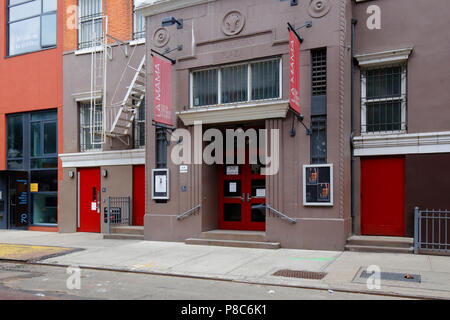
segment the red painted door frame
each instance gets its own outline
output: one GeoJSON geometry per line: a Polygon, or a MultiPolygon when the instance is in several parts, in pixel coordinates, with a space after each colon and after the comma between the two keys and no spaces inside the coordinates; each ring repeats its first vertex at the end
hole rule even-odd
{"type": "Polygon", "coordinates": [[[79,170],[80,202],[79,200],[80,208],[79,207],[80,217],[79,226],[76,230],[80,232],[88,232],[101,233],[101,185],[100,168],[83,168],[79,170]],[[95,211],[93,208],[95,202],[95,211]]]}
{"type": "Polygon", "coordinates": [[[145,204],[145,165],[138,166],[134,166],[133,169],[133,226],[144,226],[145,204]]]}
{"type": "Polygon", "coordinates": [[[384,157],[382,158],[367,158],[361,159],[361,235],[387,236],[397,236],[401,237],[405,236],[405,157],[384,157]]]}

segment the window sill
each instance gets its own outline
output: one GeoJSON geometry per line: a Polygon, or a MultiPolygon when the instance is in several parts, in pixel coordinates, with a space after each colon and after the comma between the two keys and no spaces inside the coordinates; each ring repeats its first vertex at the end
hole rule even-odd
{"type": "Polygon", "coordinates": [[[229,122],[259,120],[277,118],[285,118],[289,108],[289,100],[274,100],[270,101],[264,100],[266,101],[237,104],[202,107],[196,107],[189,110],[176,113],[186,126],[193,125],[195,121],[200,121],[204,124],[212,124],[225,123],[229,122]]]}
{"type": "Polygon", "coordinates": [[[364,137],[379,136],[398,135],[402,135],[407,134],[407,131],[405,130],[396,130],[394,131],[388,131],[370,132],[361,132],[361,134],[360,135],[364,137]]]}
{"type": "Polygon", "coordinates": [[[134,46],[142,44],[145,44],[146,43],[146,39],[144,38],[138,38],[140,39],[136,39],[129,42],[130,47],[131,46],[134,46]]]}
{"type": "Polygon", "coordinates": [[[103,50],[103,46],[97,46],[95,47],[91,47],[77,50],[73,53],[77,56],[78,55],[89,54],[95,52],[102,52],[103,50]]]}

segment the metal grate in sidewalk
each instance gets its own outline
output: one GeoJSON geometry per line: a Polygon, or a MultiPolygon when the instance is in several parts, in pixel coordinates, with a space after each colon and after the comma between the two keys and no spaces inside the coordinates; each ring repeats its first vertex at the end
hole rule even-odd
{"type": "Polygon", "coordinates": [[[277,276],[293,278],[307,279],[314,280],[320,280],[324,278],[327,274],[328,273],[320,272],[304,271],[283,269],[285,270],[280,270],[274,273],[273,276],[277,276]]]}

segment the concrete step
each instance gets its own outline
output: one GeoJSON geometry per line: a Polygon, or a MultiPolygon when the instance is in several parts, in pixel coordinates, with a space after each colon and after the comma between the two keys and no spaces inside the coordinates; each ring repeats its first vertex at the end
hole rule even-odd
{"type": "Polygon", "coordinates": [[[144,240],[144,235],[132,234],[104,234],[103,237],[103,239],[108,239],[125,240],[144,240]]]}
{"type": "Polygon", "coordinates": [[[357,245],[352,245],[348,244],[344,247],[346,251],[359,252],[366,252],[387,253],[400,253],[409,254],[414,252],[414,248],[412,247],[407,248],[403,247],[395,247],[379,246],[375,246],[363,245],[365,246],[357,245]]]}
{"type": "Polygon", "coordinates": [[[127,234],[140,235],[144,235],[144,227],[142,226],[114,226],[116,227],[111,227],[111,233],[114,234],[127,234]]]}
{"type": "Polygon", "coordinates": [[[218,246],[235,247],[249,248],[270,249],[277,249],[281,248],[280,243],[276,242],[277,243],[268,242],[250,241],[228,240],[207,239],[195,238],[190,238],[185,240],[185,244],[198,245],[218,246]]]}
{"type": "Polygon", "coordinates": [[[351,237],[347,241],[347,245],[366,246],[383,247],[387,247],[408,248],[413,247],[414,243],[414,238],[398,237],[372,236],[358,236],[356,235],[351,237]]]}
{"type": "Polygon", "coordinates": [[[259,231],[248,231],[226,230],[212,230],[210,231],[202,232],[201,237],[202,239],[223,240],[248,241],[265,242],[265,232],[259,231]]]}

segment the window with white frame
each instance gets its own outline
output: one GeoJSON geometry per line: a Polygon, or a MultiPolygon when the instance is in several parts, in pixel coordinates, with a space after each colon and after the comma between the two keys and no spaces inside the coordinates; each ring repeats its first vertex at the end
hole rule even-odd
{"type": "Polygon", "coordinates": [[[94,112],[91,112],[91,106],[89,102],[84,103],[79,103],[79,125],[80,139],[79,148],[81,152],[91,151],[101,149],[102,145],[101,146],[102,137],[94,132],[101,132],[103,124],[102,118],[103,118],[102,106],[102,102],[96,102],[94,112]]]}
{"type": "Polygon", "coordinates": [[[134,148],[138,149],[140,148],[144,148],[145,146],[145,137],[146,129],[145,131],[146,119],[145,115],[146,109],[145,102],[145,98],[144,98],[141,103],[137,111],[134,121],[134,148]]]}
{"type": "Polygon", "coordinates": [[[406,131],[407,125],[406,120],[407,98],[407,68],[405,63],[400,65],[380,66],[381,67],[363,69],[361,72],[361,133],[385,133],[406,131]]]}
{"type": "Polygon", "coordinates": [[[103,22],[101,17],[103,12],[102,7],[102,0],[79,0],[79,24],[78,47],[80,49],[87,48],[95,46],[100,44],[100,40],[102,36],[102,28],[103,22]]]}
{"type": "Polygon", "coordinates": [[[134,14],[133,33],[133,39],[138,39],[145,38],[145,17],[141,12],[136,10],[136,1],[134,1],[134,11],[133,9],[134,14]]]}
{"type": "Polygon", "coordinates": [[[212,68],[191,72],[191,107],[196,107],[244,102],[262,100],[277,99],[281,98],[281,58],[276,58],[229,65],[212,68]]]}

